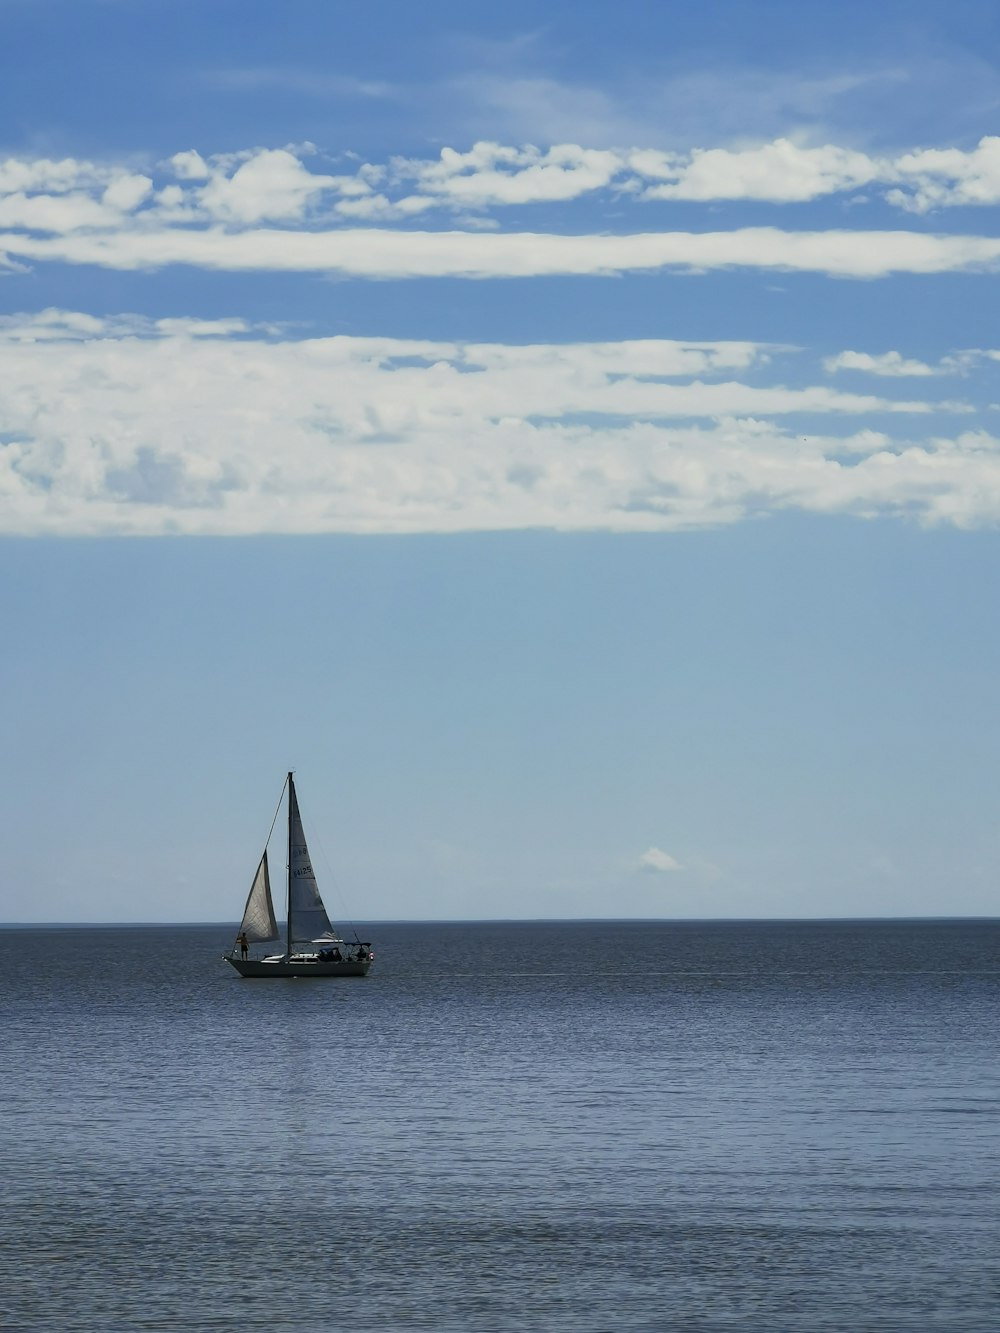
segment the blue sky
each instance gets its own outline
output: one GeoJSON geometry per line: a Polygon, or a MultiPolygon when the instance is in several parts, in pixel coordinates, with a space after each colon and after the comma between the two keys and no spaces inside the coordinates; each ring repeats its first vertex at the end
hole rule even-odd
{"type": "Polygon", "coordinates": [[[809,6],[797,3],[462,5],[0,0],[0,584],[5,812],[0,918],[11,920],[223,920],[238,916],[286,768],[293,767],[330,908],[362,918],[994,914],[997,863],[998,635],[994,611],[1000,511],[1000,336],[995,315],[1000,249],[1000,14],[988,3],[809,6]]]}

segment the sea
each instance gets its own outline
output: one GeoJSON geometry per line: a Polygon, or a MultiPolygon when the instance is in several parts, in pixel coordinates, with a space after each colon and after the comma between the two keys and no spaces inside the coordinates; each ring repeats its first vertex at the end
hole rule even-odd
{"type": "Polygon", "coordinates": [[[360,928],[377,956],[367,979],[243,981],[223,960],[232,925],[8,928],[0,933],[0,1327],[20,1333],[293,1330],[661,1330],[665,1333],[863,1333],[867,1330],[992,1333],[1000,1327],[1000,920],[935,921],[381,923],[360,928]]]}

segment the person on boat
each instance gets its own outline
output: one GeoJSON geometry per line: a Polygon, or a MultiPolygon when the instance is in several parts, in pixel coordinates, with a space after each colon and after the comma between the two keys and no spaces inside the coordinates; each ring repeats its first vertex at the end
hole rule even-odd
{"type": "Polygon", "coordinates": [[[335,946],[332,951],[332,960],[337,962],[343,961],[342,955],[339,949],[339,947],[335,946]]]}
{"type": "Polygon", "coordinates": [[[238,941],[241,953],[241,959],[246,960],[248,956],[248,939],[244,930],[239,936],[238,941]]]}

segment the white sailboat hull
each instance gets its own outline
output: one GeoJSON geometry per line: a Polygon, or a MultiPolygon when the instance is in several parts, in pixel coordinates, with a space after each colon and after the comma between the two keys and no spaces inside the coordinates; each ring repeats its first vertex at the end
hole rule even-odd
{"type": "Polygon", "coordinates": [[[351,961],[324,961],[306,956],[301,958],[285,959],[245,959],[229,954],[225,958],[243,978],[265,978],[282,977],[286,978],[333,977],[364,977],[371,966],[371,960],[351,961]]]}

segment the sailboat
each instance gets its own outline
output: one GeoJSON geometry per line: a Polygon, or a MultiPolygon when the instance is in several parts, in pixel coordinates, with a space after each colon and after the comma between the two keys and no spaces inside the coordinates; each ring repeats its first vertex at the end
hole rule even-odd
{"type": "Polygon", "coordinates": [[[302,826],[292,771],[287,774],[281,800],[287,791],[288,834],[287,855],[287,921],[284,938],[284,952],[251,956],[251,946],[282,941],[275,917],[269,878],[267,844],[250,889],[241,924],[232,950],[223,957],[244,977],[365,977],[374,959],[370,943],[356,939],[350,945],[338,934],[331,923],[318,888],[302,826]]]}

